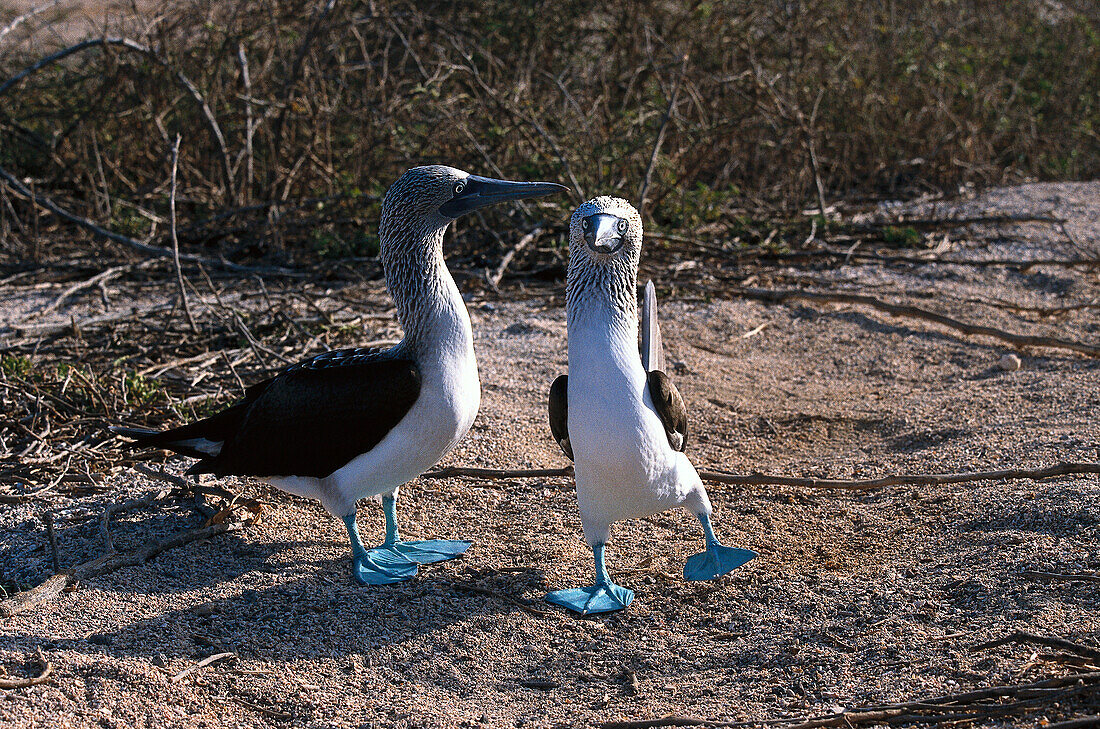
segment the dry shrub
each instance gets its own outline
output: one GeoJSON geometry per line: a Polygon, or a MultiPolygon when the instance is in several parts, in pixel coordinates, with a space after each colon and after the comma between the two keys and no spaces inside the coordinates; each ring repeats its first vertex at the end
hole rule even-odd
{"type": "MultiPolygon", "coordinates": [[[[730,228],[749,210],[791,212],[825,200],[943,190],[968,182],[985,185],[1026,178],[1065,179],[1100,175],[1100,13],[1093,4],[1030,0],[750,2],[589,2],[550,0],[518,4],[493,0],[428,3],[251,0],[171,3],[162,15],[124,19],[128,34],[152,49],[164,64],[121,47],[91,48],[43,69],[0,96],[0,164],[80,212],[135,237],[164,234],[170,139],[183,134],[180,175],[185,246],[221,246],[228,255],[371,255],[378,245],[371,232],[380,194],[405,167],[436,160],[488,175],[559,180],[576,187],[574,199],[532,214],[558,222],[582,198],[607,192],[637,200],[652,160],[646,212],[653,222],[668,229],[730,228]],[[224,137],[224,153],[200,107],[173,75],[173,68],[188,77],[206,100],[224,137]]],[[[7,78],[57,45],[48,23],[25,23],[21,42],[0,46],[0,76],[7,78]]],[[[490,235],[474,236],[471,247],[500,246],[490,235]]],[[[12,240],[20,236],[16,221],[6,221],[12,240]]]]}

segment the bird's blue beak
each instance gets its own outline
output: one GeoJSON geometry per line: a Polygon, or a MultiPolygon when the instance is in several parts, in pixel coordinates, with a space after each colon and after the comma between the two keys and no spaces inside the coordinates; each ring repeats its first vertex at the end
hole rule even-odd
{"type": "Polygon", "coordinates": [[[521,182],[502,180],[472,175],[468,175],[463,188],[438,209],[441,214],[454,219],[481,208],[503,202],[547,195],[567,191],[566,187],[560,184],[545,182],[521,182]]]}
{"type": "Polygon", "coordinates": [[[605,255],[610,255],[615,253],[623,247],[625,240],[620,229],[621,219],[617,216],[604,213],[600,213],[589,216],[582,221],[582,231],[587,245],[593,252],[605,255]]]}

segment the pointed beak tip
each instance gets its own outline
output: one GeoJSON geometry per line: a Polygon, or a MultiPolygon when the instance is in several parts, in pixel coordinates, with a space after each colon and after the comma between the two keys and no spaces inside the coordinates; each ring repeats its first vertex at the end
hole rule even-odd
{"type": "Polygon", "coordinates": [[[567,186],[551,182],[534,182],[526,184],[530,185],[529,197],[538,197],[568,192],[571,190],[567,186]]]}

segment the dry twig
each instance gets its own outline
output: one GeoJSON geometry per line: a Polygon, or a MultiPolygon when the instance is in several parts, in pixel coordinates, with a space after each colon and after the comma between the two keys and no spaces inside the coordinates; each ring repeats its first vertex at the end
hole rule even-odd
{"type": "Polygon", "coordinates": [[[913,306],[892,304],[869,295],[834,292],[818,292],[789,289],[768,289],[741,287],[730,288],[731,294],[745,298],[777,303],[783,303],[789,300],[800,300],[824,303],[843,303],[867,306],[888,314],[930,321],[966,334],[986,336],[1018,346],[1050,348],[1073,351],[1092,357],[1100,357],[1100,346],[1057,338],[1012,333],[994,327],[970,324],[939,313],[913,306]]]}
{"type": "Polygon", "coordinates": [[[178,161],[181,136],[177,134],[171,149],[171,176],[169,201],[170,215],[170,231],[172,244],[173,260],[180,299],[187,320],[192,332],[197,334],[199,330],[192,314],[187,296],[180,260],[179,244],[177,230],[176,198],[178,161]]]}
{"type": "MultiPolygon", "coordinates": [[[[126,246],[144,254],[161,258],[173,258],[173,253],[171,249],[150,245],[102,227],[88,219],[64,209],[49,198],[29,189],[16,178],[4,169],[0,167],[0,181],[4,182],[15,193],[63,219],[87,230],[97,236],[126,246]]],[[[189,254],[181,254],[181,260],[244,273],[263,273],[269,275],[299,275],[296,272],[281,268],[244,266],[220,259],[211,259],[189,254]]]]}
{"type": "Polygon", "coordinates": [[[650,720],[632,720],[606,721],[600,724],[602,729],[648,729],[660,727],[747,727],[765,725],[777,725],[787,729],[814,729],[879,724],[932,723],[940,724],[1013,714],[1051,702],[1056,702],[1068,692],[1072,693],[1078,685],[1091,689],[1100,683],[1100,672],[1090,672],[1057,677],[1033,683],[999,686],[899,703],[856,708],[825,716],[769,720],[725,721],[678,715],[672,715],[650,720]],[[1022,699],[1009,704],[983,703],[1005,698],[1022,699]],[[1067,691],[1051,692],[1064,687],[1067,691]],[[963,707],[970,711],[960,712],[963,707]]]}
{"type": "Polygon", "coordinates": [[[53,665],[46,657],[41,648],[38,648],[37,655],[41,668],[39,675],[32,677],[21,679],[0,678],[0,689],[9,690],[28,687],[44,683],[49,680],[53,672],[53,665]]]}
{"type": "Polygon", "coordinates": [[[513,247],[505,253],[494,272],[488,276],[488,280],[491,286],[494,290],[498,289],[499,284],[506,270],[516,255],[523,250],[529,245],[542,233],[543,229],[542,225],[538,225],[522,236],[513,247]]]}
{"type": "Polygon", "coordinates": [[[1018,574],[1026,578],[1043,581],[1069,581],[1100,582],[1100,574],[1076,573],[1056,573],[1037,571],[1023,571],[1018,574]]]}
{"type": "Polygon", "coordinates": [[[148,261],[138,264],[129,264],[111,267],[85,280],[76,283],[68,287],[49,304],[33,315],[40,317],[55,311],[69,298],[82,290],[103,284],[127,271],[148,267],[155,261],[148,261]]]}
{"type": "Polygon", "coordinates": [[[1071,652],[1084,657],[1095,660],[1100,659],[1100,649],[1087,646],[1057,637],[1038,635],[1022,631],[1015,631],[1005,637],[975,645],[972,650],[977,651],[989,649],[1010,643],[1026,643],[1042,645],[1071,652]]]}
{"type": "Polygon", "coordinates": [[[667,107],[662,119],[643,178],[638,195],[639,201],[638,210],[643,217],[646,211],[647,195],[650,187],[652,175],[665,139],[667,128],[673,117],[682,81],[686,72],[689,56],[685,53],[682,57],[679,72],[672,86],[667,107]]]}
{"type": "Polygon", "coordinates": [[[760,474],[739,475],[718,471],[701,470],[699,474],[704,480],[735,485],[770,485],[793,486],[821,489],[871,490],[889,486],[906,485],[921,485],[932,486],[982,481],[1037,480],[1071,474],[1100,474],[1100,463],[1085,463],[1070,462],[1037,469],[1007,469],[998,471],[897,475],[865,480],[846,480],[768,476],[760,474]]]}
{"type": "Polygon", "coordinates": [[[179,682],[189,675],[217,661],[229,658],[236,658],[237,654],[233,652],[225,652],[212,655],[187,668],[171,677],[169,682],[174,684],[179,682]]]}
{"type": "MultiPolygon", "coordinates": [[[[897,475],[865,480],[849,480],[789,477],[759,474],[739,475],[721,471],[698,470],[702,480],[718,483],[747,486],[775,485],[824,489],[869,490],[898,485],[942,485],[981,481],[1037,480],[1072,474],[1100,474],[1100,463],[1067,462],[1036,469],[1009,469],[996,471],[897,475]]],[[[572,465],[556,469],[498,469],[450,467],[424,473],[421,478],[433,479],[457,477],[469,477],[491,480],[502,479],[570,477],[574,475],[572,465]]]]}
{"type": "Polygon", "coordinates": [[[188,93],[200,108],[212,135],[218,145],[226,183],[231,199],[235,197],[231,165],[224,136],[209,105],[198,89],[188,77],[152,49],[129,38],[121,37],[88,39],[45,57],[25,68],[0,85],[0,96],[24,78],[38,71],[44,67],[79,52],[95,47],[120,47],[139,54],[167,70],[188,93]]]}
{"type": "Polygon", "coordinates": [[[553,469],[496,469],[457,467],[449,467],[427,472],[421,475],[421,478],[436,479],[458,477],[469,477],[487,479],[534,478],[565,477],[572,476],[574,472],[571,465],[563,468],[553,469]]]}

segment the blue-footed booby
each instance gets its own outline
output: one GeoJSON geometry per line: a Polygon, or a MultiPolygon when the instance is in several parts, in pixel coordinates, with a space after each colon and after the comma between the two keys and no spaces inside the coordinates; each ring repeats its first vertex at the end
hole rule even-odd
{"type": "Polygon", "coordinates": [[[683,452],[687,436],[687,411],[682,397],[663,370],[663,358],[653,284],[648,282],[643,303],[642,351],[639,357],[638,335],[637,274],[643,230],[639,213],[626,200],[603,196],[584,203],[571,216],[567,284],[568,375],[559,376],[550,387],[549,417],[552,434],[567,456],[574,461],[578,504],[585,538],[594,553],[596,582],[590,587],[553,591],[545,599],[583,614],[615,611],[629,606],[635,593],[610,581],[603,555],[613,522],[652,515],[679,506],[698,517],[705,536],[706,550],[689,558],[683,572],[687,580],[707,580],[728,573],[756,556],[753,551],[727,547],[719,542],[710,523],[711,506],[699,475],[683,452]]]}
{"type": "Polygon", "coordinates": [[[391,349],[358,348],[329,351],[288,367],[274,377],[249,387],[242,400],[209,418],[164,432],[116,427],[114,433],[135,439],[137,446],[163,448],[200,459],[187,472],[256,476],[287,492],[316,499],[332,514],[343,519],[351,542],[354,577],[363,584],[387,584],[406,580],[417,574],[418,565],[450,559],[464,552],[470,542],[449,540],[403,541],[398,537],[396,499],[399,487],[436,464],[469,431],[480,406],[480,385],[468,312],[443,257],[443,238],[448,225],[457,217],[492,204],[555,193],[568,189],[555,183],[506,181],[480,177],[444,165],[411,168],[389,188],[383,202],[379,231],[383,269],[404,330],[403,340],[391,349]],[[367,550],[362,544],[356,522],[356,500],[381,494],[387,529],[382,546],[367,550]]]}

